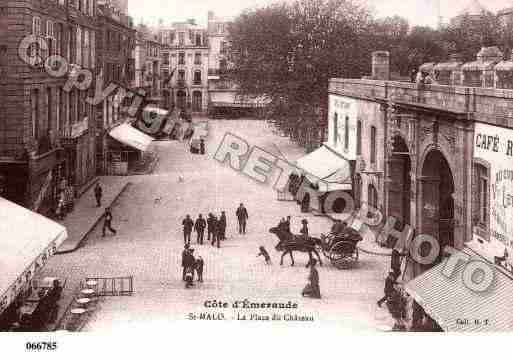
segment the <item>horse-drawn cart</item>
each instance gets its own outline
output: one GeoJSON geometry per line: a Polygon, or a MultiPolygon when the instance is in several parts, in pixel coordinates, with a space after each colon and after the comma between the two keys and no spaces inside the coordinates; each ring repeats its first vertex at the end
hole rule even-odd
{"type": "Polygon", "coordinates": [[[362,239],[358,232],[355,231],[350,228],[346,228],[343,233],[337,234],[321,235],[321,250],[324,256],[331,261],[334,266],[340,269],[351,267],[359,260],[359,251],[357,245],[362,239]]]}

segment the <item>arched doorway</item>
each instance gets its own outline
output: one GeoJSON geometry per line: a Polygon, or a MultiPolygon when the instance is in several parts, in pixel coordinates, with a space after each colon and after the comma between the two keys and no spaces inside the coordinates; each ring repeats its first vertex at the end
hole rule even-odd
{"type": "Polygon", "coordinates": [[[182,90],[178,90],[176,95],[177,97],[177,107],[181,109],[185,109],[186,107],[186,92],[182,90]]]}
{"type": "Polygon", "coordinates": [[[400,223],[400,229],[406,224],[411,224],[411,160],[409,150],[404,140],[401,136],[395,136],[393,140],[392,155],[389,161],[389,173],[390,181],[389,188],[388,211],[388,215],[396,218],[400,223]]]}
{"type": "Polygon", "coordinates": [[[193,93],[192,106],[192,110],[195,112],[200,112],[202,109],[202,95],[201,91],[194,91],[193,93]]]}
{"type": "Polygon", "coordinates": [[[433,149],[426,155],[422,169],[421,178],[421,193],[422,197],[421,204],[421,233],[431,235],[438,240],[442,248],[447,245],[454,246],[454,193],[455,189],[453,175],[448,162],[444,156],[439,150],[433,149]]]}

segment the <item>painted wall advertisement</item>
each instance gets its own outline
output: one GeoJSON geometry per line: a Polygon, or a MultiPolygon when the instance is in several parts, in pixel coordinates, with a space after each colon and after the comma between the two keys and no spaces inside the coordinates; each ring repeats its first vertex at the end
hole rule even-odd
{"type": "MultiPolygon", "coordinates": [[[[508,269],[512,269],[513,261],[513,130],[480,123],[476,122],[474,140],[474,182],[480,182],[474,186],[473,196],[477,196],[473,202],[474,207],[486,206],[483,208],[473,208],[474,217],[480,216],[485,217],[488,226],[484,232],[481,225],[474,220],[474,239],[468,245],[491,261],[498,261],[508,269]],[[476,173],[476,166],[482,170],[476,173]],[[505,259],[505,250],[507,254],[505,259]]],[[[480,218],[477,222],[484,222],[480,218]]]]}
{"type": "Polygon", "coordinates": [[[357,112],[358,114],[357,100],[347,97],[335,95],[329,95],[329,134],[327,144],[336,151],[340,153],[349,160],[356,160],[357,140],[357,112]]]}

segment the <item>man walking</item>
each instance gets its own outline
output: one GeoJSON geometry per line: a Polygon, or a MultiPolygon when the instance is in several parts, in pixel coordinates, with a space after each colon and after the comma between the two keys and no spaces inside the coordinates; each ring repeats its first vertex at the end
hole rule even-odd
{"type": "Polygon", "coordinates": [[[224,240],[226,239],[225,232],[226,234],[227,221],[225,211],[224,212],[223,210],[218,223],[219,229],[219,234],[220,240],[224,240]]]}
{"type": "Polygon", "coordinates": [[[220,248],[220,229],[219,220],[214,216],[212,216],[212,243],[211,241],[212,246],[215,246],[217,242],[217,247],[220,248]]]}
{"type": "Polygon", "coordinates": [[[287,218],[284,225],[284,229],[289,233],[291,233],[291,216],[287,216],[287,218]]]}
{"type": "Polygon", "coordinates": [[[104,222],[102,230],[102,237],[105,237],[106,235],[106,229],[107,229],[112,233],[115,235],[117,232],[116,230],[112,228],[112,221],[113,217],[111,211],[111,210],[108,206],[105,210],[104,217],[104,222]]]}
{"type": "Polygon", "coordinates": [[[187,244],[185,244],[184,249],[182,252],[182,268],[183,266],[182,277],[183,281],[187,280],[186,279],[186,274],[188,261],[189,249],[189,245],[187,244]]]}
{"type": "Polygon", "coordinates": [[[207,220],[207,230],[208,234],[207,241],[212,241],[212,236],[214,235],[215,223],[214,217],[212,213],[209,213],[207,220]]]}
{"type": "Polygon", "coordinates": [[[190,246],[191,235],[194,224],[188,213],[183,221],[182,220],[184,239],[184,244],[189,244],[190,246]]]}
{"type": "Polygon", "coordinates": [[[204,232],[206,225],[206,221],[203,219],[202,214],[199,214],[199,216],[196,221],[194,227],[194,228],[197,233],[197,244],[203,245],[204,233],[204,232]]]}
{"type": "Polygon", "coordinates": [[[103,193],[101,185],[98,183],[97,183],[94,189],[94,193],[97,205],[97,207],[101,207],[102,191],[103,193]]]}
{"type": "Polygon", "coordinates": [[[246,234],[246,225],[248,217],[248,213],[246,209],[243,204],[242,202],[236,211],[236,215],[238,219],[239,229],[239,234],[246,234]]]}

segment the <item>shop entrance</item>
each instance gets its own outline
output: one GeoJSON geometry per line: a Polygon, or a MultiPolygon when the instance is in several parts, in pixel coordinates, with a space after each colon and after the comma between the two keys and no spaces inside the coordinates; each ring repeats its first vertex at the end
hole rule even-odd
{"type": "Polygon", "coordinates": [[[192,110],[195,112],[200,112],[202,109],[202,95],[201,91],[194,91],[193,93],[192,110]]]}
{"type": "Polygon", "coordinates": [[[392,155],[389,161],[390,181],[389,192],[388,215],[396,218],[400,223],[401,228],[406,224],[411,224],[411,160],[409,150],[404,140],[401,136],[395,136],[393,140],[392,155]]]}
{"type": "Polygon", "coordinates": [[[186,92],[182,90],[178,90],[176,95],[177,97],[177,107],[181,109],[185,109],[186,107],[186,92]]]}
{"type": "Polygon", "coordinates": [[[454,246],[454,193],[455,189],[453,175],[449,165],[443,154],[438,150],[431,150],[426,157],[422,168],[421,187],[421,193],[422,197],[421,204],[421,233],[431,235],[438,240],[442,248],[446,245],[454,246]]]}

